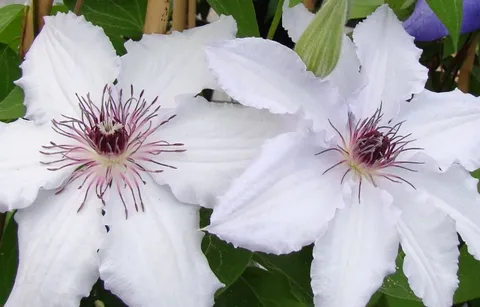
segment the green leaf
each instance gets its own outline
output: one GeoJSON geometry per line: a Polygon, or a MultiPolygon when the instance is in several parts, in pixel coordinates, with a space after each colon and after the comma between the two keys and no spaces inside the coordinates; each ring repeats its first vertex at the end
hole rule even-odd
{"type": "Polygon", "coordinates": [[[466,245],[463,245],[460,250],[459,266],[458,277],[460,282],[459,287],[455,293],[454,298],[454,303],[462,303],[476,298],[480,298],[480,262],[476,260],[468,253],[466,245]]]}
{"type": "Polygon", "coordinates": [[[6,225],[0,245],[0,306],[4,305],[8,297],[13,286],[16,274],[18,263],[17,231],[17,225],[13,218],[6,225]]]}
{"type": "Polygon", "coordinates": [[[230,307],[234,306],[239,307],[281,307],[285,306],[294,307],[304,307],[308,306],[301,302],[291,293],[288,281],[281,275],[264,270],[260,268],[253,267],[249,267],[239,279],[223,294],[216,299],[215,307],[230,307]]]}
{"type": "Polygon", "coordinates": [[[255,253],[253,259],[255,261],[270,271],[278,273],[285,276],[290,284],[293,294],[302,302],[308,305],[313,305],[313,295],[310,283],[310,269],[313,258],[312,253],[313,246],[306,246],[301,251],[283,255],[277,256],[269,254],[259,253],[255,253]]]}
{"type": "Polygon", "coordinates": [[[215,11],[219,14],[229,15],[233,16],[237,23],[238,29],[237,37],[248,37],[252,36],[256,37],[260,36],[255,11],[252,0],[207,0],[207,1],[215,11]]]}
{"type": "MultiPolygon", "coordinates": [[[[140,38],[143,32],[143,27],[145,18],[146,6],[147,0],[84,0],[83,3],[81,12],[86,18],[94,24],[102,27],[109,36],[119,37],[140,38]]],[[[65,0],[64,2],[70,10],[73,10],[76,0],[65,0]]]]}
{"type": "Polygon", "coordinates": [[[290,0],[289,5],[290,8],[295,6],[303,2],[302,0],[290,0]]]}
{"type": "Polygon", "coordinates": [[[367,16],[373,12],[381,5],[385,3],[385,1],[383,0],[353,0],[351,7],[349,11],[350,12],[349,19],[352,19],[363,18],[367,16]]]}
{"type": "MultiPolygon", "coordinates": [[[[480,263],[469,254],[465,245],[460,250],[460,260],[458,275],[460,282],[459,287],[455,293],[454,298],[454,303],[462,303],[480,297],[480,263]]],[[[411,290],[407,278],[404,274],[402,269],[403,263],[404,253],[400,252],[396,260],[397,271],[393,274],[385,278],[385,279],[380,291],[390,297],[394,297],[403,301],[421,301],[411,290]]],[[[388,305],[386,306],[401,306],[403,305],[388,305]]],[[[378,305],[383,307],[385,305],[378,305]]]]}
{"type": "Polygon", "coordinates": [[[55,15],[60,12],[65,13],[69,12],[68,11],[68,7],[66,5],[62,4],[57,4],[59,5],[54,5],[52,8],[50,15],[55,15]]]}
{"type": "Polygon", "coordinates": [[[385,2],[389,4],[389,6],[393,9],[406,9],[411,6],[415,3],[415,0],[386,0],[385,2]]]}
{"type": "Polygon", "coordinates": [[[267,11],[264,22],[265,21],[266,22],[273,18],[275,14],[277,8],[278,2],[281,0],[269,0],[267,10],[267,11]]]}
{"type": "Polygon", "coordinates": [[[394,274],[390,275],[385,278],[382,287],[378,290],[387,295],[404,300],[421,301],[413,292],[410,288],[407,277],[403,274],[403,260],[405,255],[401,250],[397,256],[396,263],[396,271],[394,274]]]}
{"type": "Polygon", "coordinates": [[[386,2],[392,9],[396,15],[399,20],[403,21],[407,19],[411,14],[413,12],[414,8],[413,4],[415,3],[415,0],[386,0],[386,2]]]}
{"type": "Polygon", "coordinates": [[[401,5],[400,9],[405,9],[413,5],[414,3],[415,5],[416,0],[402,0],[403,2],[402,7],[401,5]]]}
{"type": "Polygon", "coordinates": [[[468,307],[480,307],[480,299],[475,299],[477,300],[470,301],[468,305],[468,307]]]}
{"type": "Polygon", "coordinates": [[[432,10],[442,22],[444,24],[452,38],[455,49],[457,49],[459,39],[463,16],[463,0],[426,0],[429,6],[432,10]]]}
{"type": "MultiPolygon", "coordinates": [[[[471,172],[471,176],[477,179],[480,179],[480,169],[474,170],[476,171],[471,172]]],[[[472,72],[472,76],[475,76],[475,69],[476,67],[474,65],[472,72]]],[[[477,191],[479,191],[480,193],[480,180],[477,185],[477,191]]],[[[480,69],[478,72],[479,77],[479,81],[480,81],[480,69]]],[[[476,81],[475,78],[472,78],[472,81],[476,81]]],[[[477,83],[479,83],[480,85],[480,82],[477,83]]]]}
{"type": "MultiPolygon", "coordinates": [[[[455,52],[456,54],[456,47],[453,40],[451,36],[447,36],[444,41],[443,46],[443,52],[442,59],[446,59],[447,57],[452,56],[455,52]]],[[[458,40],[458,46],[462,46],[466,43],[469,36],[469,34],[460,35],[460,36],[458,40]]]]}
{"type": "Polygon", "coordinates": [[[379,303],[382,299],[384,295],[384,294],[379,291],[378,291],[374,293],[370,299],[371,300],[367,303],[367,307],[380,307],[379,303]]]}
{"type": "Polygon", "coordinates": [[[7,97],[0,102],[0,121],[7,121],[16,119],[25,115],[25,108],[23,102],[23,97],[24,97],[22,89],[16,86],[10,91],[7,97]]]}
{"type": "MultiPolygon", "coordinates": [[[[230,285],[238,279],[247,267],[252,257],[252,253],[244,249],[236,248],[229,244],[210,234],[206,234],[202,242],[202,249],[207,259],[212,270],[216,275],[220,281],[228,287],[230,285]]],[[[223,292],[226,288],[222,288],[218,290],[218,293],[223,292]]]]}
{"type": "MultiPolygon", "coordinates": [[[[212,270],[218,278],[226,286],[217,291],[217,295],[221,293],[239,278],[248,266],[252,257],[252,253],[247,250],[239,248],[235,248],[231,245],[221,240],[216,236],[206,233],[202,241],[202,249],[207,259],[212,270]]],[[[211,210],[203,209],[200,211],[201,217],[201,227],[207,226],[211,212],[211,210]]]]}
{"type": "Polygon", "coordinates": [[[0,43],[8,45],[15,51],[16,51],[19,45],[21,37],[22,31],[22,23],[25,7],[24,5],[16,4],[0,7],[0,43]]]}
{"type": "Polygon", "coordinates": [[[19,68],[20,60],[17,54],[5,44],[0,44],[0,72],[1,70],[0,79],[0,102],[8,96],[11,91],[15,86],[13,82],[19,78],[21,73],[19,68]]]}
{"type": "Polygon", "coordinates": [[[385,295],[381,296],[376,303],[376,304],[372,305],[372,307],[421,307],[425,306],[421,303],[422,302],[409,300],[407,299],[403,299],[395,297],[385,295]]]}

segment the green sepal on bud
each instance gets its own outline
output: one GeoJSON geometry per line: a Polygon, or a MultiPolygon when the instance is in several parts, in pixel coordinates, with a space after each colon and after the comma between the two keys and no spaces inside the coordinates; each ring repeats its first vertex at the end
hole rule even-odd
{"type": "Polygon", "coordinates": [[[350,0],[325,0],[322,6],[311,23],[302,35],[295,46],[295,50],[302,59],[306,65],[308,70],[312,71],[317,77],[325,77],[331,73],[338,62],[342,45],[344,29],[348,12],[350,0]]]}

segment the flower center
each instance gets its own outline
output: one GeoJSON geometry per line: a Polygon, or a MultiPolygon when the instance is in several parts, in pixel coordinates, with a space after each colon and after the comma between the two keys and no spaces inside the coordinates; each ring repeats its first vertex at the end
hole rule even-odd
{"type": "Polygon", "coordinates": [[[366,132],[363,136],[359,137],[353,149],[353,155],[362,163],[369,166],[373,166],[383,158],[385,157],[391,145],[390,139],[381,132],[377,130],[373,130],[366,132]]]}
{"type": "Polygon", "coordinates": [[[99,123],[91,128],[87,133],[89,138],[95,145],[100,154],[119,154],[123,152],[126,147],[128,139],[128,135],[126,130],[124,126],[116,119],[111,118],[107,118],[106,120],[99,123]]]}
{"type": "Polygon", "coordinates": [[[146,184],[142,177],[142,173],[158,173],[163,172],[165,168],[176,169],[174,166],[159,162],[159,155],[163,153],[178,153],[185,152],[184,143],[172,143],[165,140],[157,139],[156,131],[173,119],[175,114],[161,120],[159,111],[160,107],[156,98],[149,104],[143,97],[143,90],[138,96],[134,95],[133,85],[131,89],[130,98],[123,100],[121,90],[118,96],[118,101],[113,98],[111,87],[105,86],[100,106],[94,103],[88,93],[86,98],[77,96],[81,113],[80,119],[63,115],[63,121],[52,120],[52,126],[53,130],[64,137],[65,144],[57,144],[53,142],[43,148],[42,154],[60,158],[41,163],[49,166],[48,170],[55,171],[71,167],[72,172],[69,178],[59,189],[57,193],[61,192],[70,184],[79,179],[81,183],[78,188],[85,188],[85,197],[78,210],[82,209],[90,191],[95,190],[96,195],[105,204],[103,197],[107,190],[114,186],[124,205],[126,218],[128,216],[128,209],[124,193],[131,194],[136,211],[145,209],[141,194],[141,183],[146,184]]]}
{"type": "Polygon", "coordinates": [[[327,152],[336,152],[340,154],[340,158],[339,162],[328,168],[323,174],[341,165],[346,165],[347,167],[341,179],[341,185],[348,174],[352,174],[354,178],[359,184],[358,194],[359,202],[362,182],[365,179],[377,187],[376,178],[383,178],[396,183],[406,183],[415,189],[415,188],[410,182],[388,170],[388,168],[398,168],[412,172],[416,172],[416,170],[410,168],[409,165],[423,164],[423,162],[411,161],[407,161],[399,159],[399,155],[405,151],[418,150],[422,150],[422,148],[408,147],[414,140],[409,139],[411,134],[404,135],[398,134],[403,122],[390,126],[380,125],[382,117],[381,106],[372,117],[355,122],[353,114],[349,114],[348,125],[348,135],[344,136],[330,121],[330,124],[339,136],[341,140],[341,144],[337,144],[336,147],[329,148],[318,153],[315,155],[320,155],[327,152]]]}

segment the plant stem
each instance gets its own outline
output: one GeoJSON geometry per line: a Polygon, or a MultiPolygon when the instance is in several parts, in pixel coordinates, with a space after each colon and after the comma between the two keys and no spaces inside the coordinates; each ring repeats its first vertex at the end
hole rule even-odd
{"type": "Polygon", "coordinates": [[[80,13],[80,11],[84,1],[82,0],[77,0],[74,8],[74,13],[77,15],[81,14],[80,13]]]}
{"type": "Polygon", "coordinates": [[[439,91],[449,91],[453,85],[457,76],[458,72],[464,61],[467,55],[467,52],[472,42],[473,37],[472,34],[469,34],[468,37],[462,47],[458,52],[455,57],[453,63],[448,68],[445,72],[443,79],[440,85],[439,91]]]}
{"type": "Polygon", "coordinates": [[[188,5],[188,28],[190,29],[195,27],[196,25],[196,17],[197,5],[197,1],[195,0],[189,0],[188,5]]]}
{"type": "Polygon", "coordinates": [[[471,74],[473,67],[477,46],[480,39],[480,33],[476,33],[474,37],[471,44],[468,49],[466,57],[460,69],[459,74],[457,87],[463,92],[468,94],[470,87],[470,82],[471,74]]]}
{"type": "Polygon", "coordinates": [[[169,0],[148,0],[145,20],[144,29],[144,34],[151,34],[153,33],[164,34],[166,33],[168,17],[169,7],[169,0]]]}
{"type": "Polygon", "coordinates": [[[29,7],[28,12],[24,18],[22,38],[19,53],[22,59],[28,51],[32,44],[34,39],[42,29],[44,24],[43,16],[49,15],[53,4],[53,0],[32,0],[29,7]]]}
{"type": "Polygon", "coordinates": [[[303,0],[303,2],[305,6],[308,10],[312,12],[315,8],[315,0],[303,0]]]}
{"type": "Polygon", "coordinates": [[[274,36],[278,27],[282,15],[284,0],[279,0],[277,6],[275,14],[270,27],[267,35],[267,39],[273,39],[274,36]]]}
{"type": "Polygon", "coordinates": [[[182,31],[184,30],[186,26],[187,8],[187,0],[174,0],[173,5],[172,25],[172,29],[178,31],[182,31]]]}

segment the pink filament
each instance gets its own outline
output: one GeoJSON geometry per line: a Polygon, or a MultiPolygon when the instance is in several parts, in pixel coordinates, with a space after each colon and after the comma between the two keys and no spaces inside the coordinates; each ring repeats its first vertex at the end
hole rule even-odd
{"type": "Polygon", "coordinates": [[[114,184],[125,209],[126,218],[128,218],[128,210],[123,193],[125,189],[131,193],[136,210],[145,210],[141,192],[140,183],[146,184],[141,173],[160,173],[165,168],[176,168],[170,165],[157,161],[159,154],[167,152],[185,153],[184,143],[170,143],[164,140],[146,141],[155,131],[173,119],[175,114],[162,121],[156,120],[160,106],[157,102],[158,96],[150,104],[143,98],[144,90],[135,98],[132,85],[129,98],[123,101],[123,94],[120,90],[118,101],[113,98],[111,87],[105,86],[103,92],[101,107],[97,107],[92,101],[88,93],[85,98],[77,95],[81,112],[80,119],[64,116],[62,121],[52,120],[52,129],[59,134],[71,140],[68,144],[57,144],[53,142],[43,147],[42,154],[49,156],[59,156],[57,160],[42,163],[48,166],[48,170],[55,171],[69,167],[73,168],[71,175],[65,183],[56,192],[61,193],[67,185],[78,179],[83,178],[78,188],[85,188],[85,196],[77,211],[80,211],[84,206],[90,191],[94,191],[98,198],[105,204],[104,197],[107,190],[114,184]],[[93,132],[97,125],[109,119],[113,119],[123,126],[120,143],[117,138],[110,144],[98,137],[92,138],[93,132]],[[153,169],[146,168],[141,161],[154,165],[153,169]],[[104,165],[105,160],[112,162],[104,165]]]}
{"type": "MultiPolygon", "coordinates": [[[[382,116],[381,107],[376,111],[372,117],[354,122],[354,115],[349,112],[348,123],[349,140],[347,143],[346,139],[334,125],[329,121],[332,127],[339,136],[342,144],[335,147],[324,150],[315,155],[320,155],[332,151],[341,154],[342,158],[339,162],[328,168],[323,174],[341,165],[351,162],[363,170],[365,170],[364,176],[375,186],[377,186],[374,177],[384,178],[395,183],[405,183],[415,189],[415,186],[410,182],[402,177],[388,172],[387,168],[400,168],[412,172],[418,171],[404,165],[414,165],[423,164],[423,162],[398,160],[399,155],[403,152],[413,150],[422,150],[422,148],[410,147],[407,146],[416,140],[409,140],[410,134],[400,136],[399,131],[403,123],[403,121],[393,126],[380,126],[382,116]]],[[[346,177],[353,169],[349,166],[341,178],[341,185],[346,177]]],[[[359,203],[363,177],[361,175],[359,179],[358,198],[359,203]]]]}

